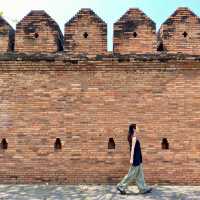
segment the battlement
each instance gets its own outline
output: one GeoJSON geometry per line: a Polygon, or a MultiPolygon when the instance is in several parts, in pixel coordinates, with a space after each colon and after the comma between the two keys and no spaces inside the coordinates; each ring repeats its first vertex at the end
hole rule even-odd
{"type": "Polygon", "coordinates": [[[70,21],[65,24],[65,51],[69,54],[95,55],[100,54],[105,54],[107,50],[107,24],[90,9],[81,9],[70,21]]]}
{"type": "Polygon", "coordinates": [[[170,53],[175,53],[179,52],[191,54],[195,54],[199,55],[200,53],[200,18],[196,15],[189,9],[184,7],[180,7],[162,24],[158,34],[159,36],[161,48],[163,50],[170,53]]]}
{"type": "Polygon", "coordinates": [[[19,22],[16,26],[16,34],[15,51],[18,52],[48,52],[52,53],[63,50],[63,36],[58,25],[45,11],[41,10],[36,10],[32,11],[19,22]]]}
{"type": "Polygon", "coordinates": [[[114,53],[126,54],[129,53],[152,53],[156,52],[156,24],[147,16],[140,10],[138,9],[130,8],[114,25],[114,42],[113,47],[114,53]]]}
{"type": "MultiPolygon", "coordinates": [[[[111,53],[107,51],[107,25],[95,12],[88,8],[83,8],[65,24],[64,33],[64,37],[57,23],[43,10],[33,10],[24,17],[16,26],[16,32],[1,16],[0,21],[0,53],[6,52],[27,53],[55,53],[60,52],[69,56],[90,57],[95,57],[98,55],[107,55],[111,53]]],[[[114,23],[113,42],[113,50],[112,54],[155,54],[163,52],[168,53],[183,53],[193,55],[200,55],[200,18],[188,8],[180,7],[162,24],[158,32],[156,33],[156,23],[138,8],[130,8],[124,15],[120,17],[118,21],[114,23]]]]}

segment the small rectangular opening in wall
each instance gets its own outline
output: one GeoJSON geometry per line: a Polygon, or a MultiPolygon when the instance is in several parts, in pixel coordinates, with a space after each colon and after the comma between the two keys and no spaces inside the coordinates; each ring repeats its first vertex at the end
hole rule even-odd
{"type": "Polygon", "coordinates": [[[3,138],[0,144],[0,149],[4,150],[8,149],[8,144],[5,138],[3,138]]]}
{"type": "Polygon", "coordinates": [[[115,143],[113,138],[109,138],[108,145],[108,149],[115,149],[115,143]]]}
{"type": "Polygon", "coordinates": [[[162,141],[161,145],[162,149],[166,150],[169,149],[169,144],[167,138],[163,138],[162,141]]]}
{"type": "Polygon", "coordinates": [[[54,144],[54,150],[57,151],[61,150],[62,148],[62,146],[60,138],[56,138],[56,140],[54,144]]]}

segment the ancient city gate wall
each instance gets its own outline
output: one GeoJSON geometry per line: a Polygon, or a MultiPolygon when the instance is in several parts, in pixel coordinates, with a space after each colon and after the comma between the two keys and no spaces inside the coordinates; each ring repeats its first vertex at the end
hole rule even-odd
{"type": "Polygon", "coordinates": [[[194,13],[187,8],[178,8],[174,14],[162,25],[158,33],[155,32],[155,23],[141,11],[137,9],[129,9],[114,25],[113,52],[106,52],[106,44],[107,24],[89,9],[81,9],[65,26],[64,37],[56,22],[44,11],[32,11],[17,24],[16,31],[1,17],[0,22],[0,150],[0,183],[41,183],[45,182],[74,184],[79,183],[116,183],[126,174],[129,167],[129,148],[127,140],[128,125],[135,122],[140,129],[138,136],[141,140],[145,178],[148,183],[187,184],[200,184],[200,178],[200,92],[200,62],[199,45],[200,19],[194,13]]]}
{"type": "Polygon", "coordinates": [[[200,106],[199,99],[200,81],[199,60],[191,60],[191,57],[178,60],[159,57],[144,61],[144,56],[130,60],[114,58],[102,58],[98,61],[92,61],[76,60],[76,64],[71,60],[62,59],[58,56],[57,60],[43,58],[30,61],[21,57],[21,61],[5,61],[1,59],[0,88],[1,105],[0,126],[1,138],[5,138],[7,143],[7,149],[1,150],[0,155],[1,165],[0,170],[1,174],[0,180],[5,183],[16,182],[20,183],[43,182],[72,183],[117,183],[126,172],[129,166],[129,150],[127,140],[127,131],[129,123],[136,123],[140,129],[139,137],[142,144],[144,169],[147,182],[195,184],[200,182],[199,158],[200,154],[199,119],[200,106]],[[162,149],[162,144],[164,137],[168,141],[169,149],[162,149]]]}

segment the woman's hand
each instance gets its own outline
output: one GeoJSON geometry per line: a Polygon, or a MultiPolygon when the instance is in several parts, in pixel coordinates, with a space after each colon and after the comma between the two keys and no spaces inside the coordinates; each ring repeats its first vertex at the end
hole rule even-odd
{"type": "Polygon", "coordinates": [[[130,163],[132,166],[133,162],[133,159],[130,159],[130,163]]]}

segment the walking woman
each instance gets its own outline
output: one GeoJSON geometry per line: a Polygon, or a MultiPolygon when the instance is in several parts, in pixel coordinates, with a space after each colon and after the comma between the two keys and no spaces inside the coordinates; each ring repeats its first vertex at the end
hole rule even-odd
{"type": "Polygon", "coordinates": [[[136,136],[136,133],[138,133],[138,127],[136,130],[136,124],[132,124],[129,126],[128,139],[130,150],[130,162],[131,166],[130,166],[128,174],[125,176],[119,184],[117,184],[117,190],[120,191],[121,194],[126,194],[126,192],[125,190],[130,182],[135,179],[137,185],[140,193],[144,194],[152,191],[152,188],[148,187],[145,182],[144,177],[142,162],[142,154],[139,140],[138,139],[136,136]]]}

